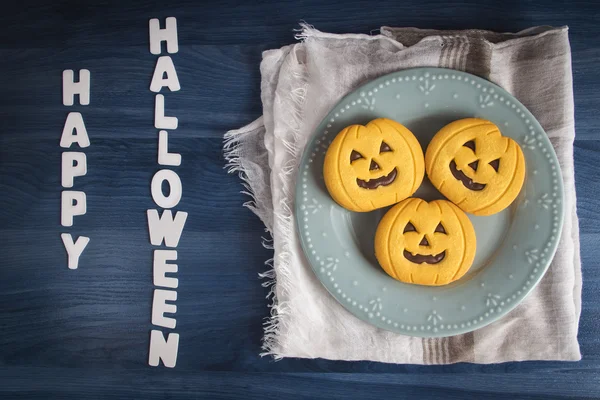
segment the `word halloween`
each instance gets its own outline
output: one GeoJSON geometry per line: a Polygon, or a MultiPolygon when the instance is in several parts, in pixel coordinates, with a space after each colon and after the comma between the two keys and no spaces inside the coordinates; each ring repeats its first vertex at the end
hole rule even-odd
{"type": "MultiPolygon", "coordinates": [[[[176,172],[167,168],[157,171],[151,182],[151,193],[153,200],[157,206],[165,209],[160,217],[158,209],[147,210],[150,241],[153,246],[161,246],[164,240],[165,246],[173,249],[155,249],[153,256],[153,285],[160,288],[154,289],[152,308],[152,325],[175,330],[176,324],[175,318],[165,317],[165,313],[176,313],[177,309],[175,304],[166,304],[177,300],[177,293],[174,289],[178,288],[178,279],[165,274],[178,272],[178,265],[166,262],[177,260],[177,246],[187,218],[188,212],[177,211],[174,218],[170,209],[178,205],[182,196],[182,183],[176,172]],[[162,187],[165,182],[169,185],[168,197],[164,195],[162,187]]],[[[156,94],[155,101],[154,126],[159,129],[158,142],[158,164],[162,166],[179,166],[181,162],[181,154],[168,152],[168,133],[165,129],[174,130],[179,126],[177,117],[165,116],[165,97],[161,94],[156,94]]],[[[179,333],[169,333],[166,340],[162,331],[153,329],[150,334],[149,365],[158,367],[160,359],[166,367],[175,368],[178,353],[179,333]]],[[[166,19],[166,27],[162,30],[158,19],[149,20],[150,52],[156,55],[161,54],[161,43],[166,42],[167,53],[178,53],[177,23],[175,18],[170,17],[166,19]]],[[[172,92],[180,90],[179,80],[171,57],[162,55],[157,61],[150,86],[152,92],[158,93],[165,87],[172,92]]]]}
{"type": "MultiPolygon", "coordinates": [[[[74,106],[74,96],[78,95],[80,105],[90,105],[90,71],[82,68],[79,72],[79,82],[74,82],[74,70],[63,70],[62,82],[63,86],[63,106],[74,106]]],[[[68,149],[76,142],[80,148],[86,148],[91,144],[87,133],[82,114],[78,112],[70,112],[67,116],[61,136],[60,147],[68,149]]],[[[87,171],[87,161],[85,152],[65,151],[62,153],[61,170],[61,184],[63,188],[73,188],[75,178],[86,175],[87,171]]],[[[61,224],[64,228],[73,226],[74,216],[80,216],[85,214],[87,209],[86,195],[83,191],[63,190],[61,194],[61,224]]],[[[75,242],[70,233],[61,233],[62,240],[68,255],[68,269],[77,269],[80,257],[90,240],[89,237],[79,236],[75,242]]]]}

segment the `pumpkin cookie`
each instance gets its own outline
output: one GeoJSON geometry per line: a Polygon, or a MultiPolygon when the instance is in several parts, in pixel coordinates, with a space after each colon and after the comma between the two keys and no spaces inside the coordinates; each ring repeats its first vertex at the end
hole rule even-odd
{"type": "Polygon", "coordinates": [[[499,212],[509,206],[519,194],[525,178],[525,159],[520,146],[510,138],[503,136],[497,126],[490,121],[474,118],[469,118],[452,122],[444,127],[434,136],[427,149],[425,159],[427,174],[433,185],[445,196],[466,212],[476,215],[485,216],[499,212]]]}
{"type": "Polygon", "coordinates": [[[342,130],[335,138],[327,150],[324,163],[324,178],[327,189],[334,200],[343,207],[352,211],[363,212],[370,211],[396,203],[413,194],[421,184],[424,174],[424,159],[421,147],[414,135],[404,126],[392,120],[381,118],[369,122],[366,126],[360,125],[352,125],[342,130]]]}
{"type": "Polygon", "coordinates": [[[474,260],[476,249],[476,238],[474,229],[468,217],[456,206],[447,200],[437,200],[429,202],[418,198],[408,198],[393,207],[384,215],[377,228],[375,239],[375,255],[380,265],[388,275],[402,282],[434,286],[444,285],[459,279],[466,273],[474,260]]]}

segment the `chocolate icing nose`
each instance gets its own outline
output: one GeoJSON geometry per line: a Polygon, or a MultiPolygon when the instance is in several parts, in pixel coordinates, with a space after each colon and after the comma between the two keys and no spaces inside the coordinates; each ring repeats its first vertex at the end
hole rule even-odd
{"type": "Polygon", "coordinates": [[[430,246],[430,245],[428,241],[425,236],[424,236],[420,243],[418,244],[421,246],[430,246]]]}
{"type": "Polygon", "coordinates": [[[469,164],[468,165],[475,171],[477,171],[479,160],[477,160],[473,162],[469,164]]]}
{"type": "Polygon", "coordinates": [[[369,170],[376,170],[380,169],[379,165],[378,165],[373,159],[370,164],[369,170]]]}

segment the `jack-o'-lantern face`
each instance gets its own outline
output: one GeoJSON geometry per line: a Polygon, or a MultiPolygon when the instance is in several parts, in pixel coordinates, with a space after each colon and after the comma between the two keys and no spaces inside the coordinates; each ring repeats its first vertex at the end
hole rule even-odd
{"type": "Polygon", "coordinates": [[[392,277],[403,282],[425,285],[444,285],[461,278],[470,267],[474,259],[476,248],[476,238],[474,229],[467,215],[453,204],[445,200],[437,200],[430,202],[416,198],[409,198],[396,205],[385,214],[377,229],[375,240],[375,253],[378,261],[386,273],[392,277]]]}
{"type": "Polygon", "coordinates": [[[422,150],[416,138],[406,127],[394,121],[382,118],[371,121],[366,126],[354,125],[347,127],[338,134],[329,147],[325,157],[324,168],[324,178],[328,191],[336,202],[348,210],[362,212],[384,207],[398,202],[413,194],[421,184],[424,174],[424,159],[422,150]]]}
{"type": "Polygon", "coordinates": [[[427,149],[425,160],[428,176],[434,186],[449,199],[465,211],[477,215],[491,215],[509,206],[520,192],[525,176],[525,162],[522,150],[515,141],[502,135],[496,125],[486,120],[471,118],[453,122],[440,130],[431,141],[427,149]]]}

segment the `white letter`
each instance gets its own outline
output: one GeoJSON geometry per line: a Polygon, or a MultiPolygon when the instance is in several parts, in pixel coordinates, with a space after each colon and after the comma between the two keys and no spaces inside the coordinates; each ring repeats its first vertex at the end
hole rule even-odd
{"type": "Polygon", "coordinates": [[[150,45],[150,50],[151,54],[157,55],[161,53],[161,42],[166,41],[168,53],[178,53],[178,45],[177,22],[176,18],[172,17],[168,17],[166,20],[166,29],[160,29],[160,23],[158,19],[150,19],[149,23],[150,45]]]}
{"type": "Polygon", "coordinates": [[[69,227],[73,225],[73,216],[84,215],[86,212],[86,196],[84,192],[80,191],[63,191],[61,197],[61,225],[69,227]]]}
{"type": "Polygon", "coordinates": [[[61,183],[63,187],[68,188],[73,187],[74,181],[74,177],[78,176],[82,176],[86,175],[87,171],[87,164],[86,157],[85,153],[81,152],[62,152],[62,171],[61,183]]]}
{"type": "Polygon", "coordinates": [[[180,91],[180,84],[178,78],[172,59],[168,56],[163,56],[158,58],[157,62],[151,83],[150,90],[158,93],[165,86],[169,87],[170,91],[180,91]],[[167,76],[166,78],[162,78],[166,72],[167,76]]]}
{"type": "Polygon", "coordinates": [[[154,250],[153,273],[153,282],[155,286],[160,286],[170,288],[178,288],[178,279],[165,276],[166,273],[176,273],[178,270],[178,264],[167,264],[167,261],[177,260],[177,250],[154,250]]]}
{"type": "Polygon", "coordinates": [[[67,117],[63,130],[60,143],[60,146],[64,148],[69,148],[74,143],[78,143],[81,148],[89,147],[90,142],[84,122],[81,113],[75,112],[70,112],[67,117]],[[77,134],[73,135],[73,130],[75,130],[77,134]]]}
{"type": "Polygon", "coordinates": [[[173,219],[171,210],[165,210],[159,219],[158,211],[155,209],[147,210],[147,212],[150,240],[152,245],[157,246],[161,246],[164,238],[165,245],[169,247],[177,247],[179,240],[187,218],[188,213],[178,211],[173,219]]]}
{"type": "Polygon", "coordinates": [[[74,70],[63,70],[63,105],[68,106],[72,106],[74,103],[74,95],[79,93],[79,103],[82,105],[89,105],[90,101],[90,71],[86,69],[81,69],[79,72],[79,82],[74,82],[74,70]]]}
{"type": "Polygon", "coordinates": [[[163,130],[159,132],[158,160],[159,165],[178,166],[181,164],[181,155],[178,153],[169,153],[168,148],[168,132],[163,130]]]}
{"type": "Polygon", "coordinates": [[[155,101],[155,127],[158,129],[169,129],[173,130],[178,128],[178,117],[169,117],[164,115],[164,96],[161,94],[157,94],[155,101]]]}
{"type": "Polygon", "coordinates": [[[157,205],[162,208],[173,208],[178,204],[182,196],[182,186],[180,178],[173,170],[164,169],[159,171],[152,177],[151,190],[152,198],[157,205]],[[170,188],[168,197],[164,196],[162,189],[162,184],[165,179],[168,183],[170,188]]]}
{"type": "Polygon", "coordinates": [[[169,313],[174,314],[177,310],[177,306],[172,304],[167,304],[166,301],[177,301],[177,292],[170,290],[155,289],[154,292],[152,310],[152,324],[163,327],[174,329],[176,326],[176,319],[164,316],[164,313],[169,313]]]}
{"type": "Polygon", "coordinates": [[[90,240],[88,237],[83,236],[79,236],[76,242],[73,242],[71,234],[66,233],[62,233],[61,236],[63,242],[68,255],[68,269],[77,269],[80,256],[86,247],[90,240]]]}
{"type": "Polygon", "coordinates": [[[179,334],[175,333],[170,333],[166,342],[165,340],[162,331],[152,330],[151,332],[149,356],[149,360],[148,362],[150,366],[159,366],[159,360],[162,360],[165,367],[172,368],[176,366],[178,352],[179,334]]]}

